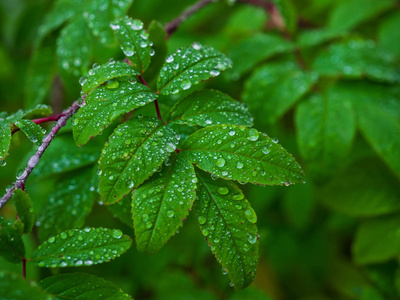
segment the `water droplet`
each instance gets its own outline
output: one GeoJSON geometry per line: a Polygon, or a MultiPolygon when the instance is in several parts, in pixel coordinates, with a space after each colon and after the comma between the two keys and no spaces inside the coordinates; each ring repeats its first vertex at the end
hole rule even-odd
{"type": "Polygon", "coordinates": [[[234,130],[230,130],[228,134],[231,136],[234,136],[236,132],[234,130]]]}
{"type": "Polygon", "coordinates": [[[257,222],[257,217],[255,211],[250,207],[248,207],[244,212],[245,216],[249,222],[254,224],[255,223],[257,222]]]}
{"type": "Polygon", "coordinates": [[[223,275],[227,275],[227,273],[228,273],[226,268],[222,267],[222,270],[221,271],[223,275]]]}
{"type": "Polygon", "coordinates": [[[272,142],[274,143],[278,143],[279,142],[278,138],[272,138],[272,142]]]}
{"type": "Polygon", "coordinates": [[[50,237],[48,240],[49,243],[53,243],[55,241],[55,237],[50,237]]]}
{"type": "Polygon", "coordinates": [[[134,187],[134,182],[132,180],[128,180],[130,181],[126,181],[128,182],[126,183],[128,188],[131,189],[134,187]]]}
{"type": "Polygon", "coordinates": [[[62,239],[66,239],[68,236],[66,232],[62,232],[60,235],[60,236],[62,239]]]}
{"type": "Polygon", "coordinates": [[[263,146],[262,148],[262,152],[265,154],[269,154],[270,153],[270,149],[266,146],[263,146]]]}
{"type": "Polygon", "coordinates": [[[191,82],[188,80],[183,80],[180,85],[183,90],[186,90],[190,88],[191,86],[191,82]]]}
{"type": "Polygon", "coordinates": [[[73,125],[77,125],[79,122],[79,118],[74,118],[73,122],[72,123],[73,125]]]}
{"type": "Polygon", "coordinates": [[[248,130],[247,135],[247,139],[251,141],[257,141],[259,137],[259,133],[257,129],[252,128],[248,130]]]}
{"type": "Polygon", "coordinates": [[[112,234],[113,237],[118,239],[122,237],[122,232],[119,230],[114,230],[112,234]]]}
{"type": "Polygon", "coordinates": [[[198,50],[202,49],[201,48],[201,45],[200,44],[195,42],[195,43],[192,44],[193,49],[198,50]]]}
{"type": "Polygon", "coordinates": [[[232,200],[238,201],[244,199],[244,194],[240,192],[240,193],[232,195],[232,200]]]}
{"type": "Polygon", "coordinates": [[[255,244],[257,241],[257,236],[255,235],[248,234],[248,235],[247,239],[250,244],[255,244]]]}
{"type": "Polygon", "coordinates": [[[217,191],[220,195],[225,195],[229,193],[229,189],[226,187],[219,187],[218,186],[217,191]]]}
{"type": "Polygon", "coordinates": [[[242,162],[238,162],[236,165],[236,166],[238,169],[242,169],[244,165],[242,162]]]}
{"type": "Polygon", "coordinates": [[[174,61],[174,57],[171,55],[170,55],[166,58],[166,62],[169,63],[173,62],[174,61]]]}
{"type": "Polygon", "coordinates": [[[198,219],[198,223],[201,225],[206,223],[206,218],[202,216],[201,215],[198,219]]]}
{"type": "Polygon", "coordinates": [[[143,22],[137,19],[133,19],[135,20],[132,20],[131,24],[131,28],[134,30],[139,30],[143,29],[143,22]]]}
{"type": "Polygon", "coordinates": [[[224,166],[226,161],[225,160],[224,158],[218,158],[215,163],[218,167],[222,167],[224,166]]]}
{"type": "Polygon", "coordinates": [[[172,217],[174,216],[174,211],[172,210],[168,210],[167,212],[167,216],[171,218],[172,217]]]}
{"type": "Polygon", "coordinates": [[[149,229],[152,227],[152,223],[150,222],[146,222],[145,226],[148,230],[149,229]]]}
{"type": "Polygon", "coordinates": [[[203,229],[202,232],[203,235],[206,236],[210,233],[209,232],[207,229],[203,229]]]}

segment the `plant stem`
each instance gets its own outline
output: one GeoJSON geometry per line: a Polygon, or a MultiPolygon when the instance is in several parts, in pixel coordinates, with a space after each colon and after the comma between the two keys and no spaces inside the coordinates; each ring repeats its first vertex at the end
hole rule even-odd
{"type": "MultiPolygon", "coordinates": [[[[58,121],[63,115],[64,117],[64,113],[59,114],[54,116],[51,116],[39,119],[33,119],[32,122],[36,123],[34,124],[39,124],[48,122],[53,121],[58,121]]],[[[20,130],[18,127],[15,127],[12,131],[12,135],[20,130]]]]}
{"type": "MultiPolygon", "coordinates": [[[[155,106],[158,119],[163,123],[164,123],[163,119],[162,118],[158,102],[158,100],[157,98],[154,102],[155,106]]],[[[138,75],[138,77],[140,80],[145,86],[149,87],[149,86],[142,76],[140,75],[138,75]]]]}
{"type": "MultiPolygon", "coordinates": [[[[1,198],[0,203],[0,210],[12,196],[14,189],[20,189],[25,190],[25,184],[28,177],[31,173],[33,169],[38,163],[40,159],[44,152],[50,144],[60,129],[65,126],[67,121],[80,107],[78,99],[72,105],[72,106],[65,110],[58,119],[56,124],[52,128],[49,134],[44,137],[42,144],[38,148],[37,152],[28,160],[27,166],[21,176],[19,176],[11,188],[7,190],[3,197],[1,198]]],[[[84,96],[82,99],[86,98],[84,96]]]]}
{"type": "Polygon", "coordinates": [[[23,258],[22,261],[22,272],[23,278],[26,278],[26,263],[27,259],[25,258],[23,258]]]}
{"type": "Polygon", "coordinates": [[[167,35],[166,37],[168,40],[170,36],[176,31],[180,24],[193,14],[202,8],[210,3],[216,1],[214,0],[200,0],[187,9],[183,11],[181,15],[180,15],[176,18],[165,25],[165,30],[167,35]]]}

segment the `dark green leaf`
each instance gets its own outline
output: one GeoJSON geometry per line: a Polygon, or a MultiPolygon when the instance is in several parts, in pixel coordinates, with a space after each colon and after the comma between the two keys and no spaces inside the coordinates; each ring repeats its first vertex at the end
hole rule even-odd
{"type": "Polygon", "coordinates": [[[399,233],[400,223],[400,214],[395,214],[397,215],[386,216],[367,220],[362,222],[358,228],[355,236],[355,240],[353,246],[353,253],[356,263],[364,265],[386,261],[399,255],[400,253],[400,237],[399,233]]]}
{"type": "Polygon", "coordinates": [[[270,63],[256,70],[246,82],[242,98],[249,106],[250,110],[254,113],[262,113],[263,117],[262,121],[266,123],[273,123],[287,111],[298,100],[309,91],[312,86],[316,81],[318,77],[316,73],[303,71],[296,63],[290,61],[281,63],[270,63]]]}
{"type": "Polygon", "coordinates": [[[260,34],[262,33],[252,35],[231,48],[228,53],[228,57],[232,58],[233,64],[233,69],[229,73],[234,80],[238,80],[242,74],[250,70],[263,61],[277,54],[293,51],[293,44],[277,35],[267,34],[260,34]]]}
{"type": "Polygon", "coordinates": [[[329,28],[342,30],[351,29],[355,27],[363,22],[373,18],[394,6],[395,1],[391,0],[382,0],[378,1],[372,0],[346,0],[348,1],[343,1],[337,4],[331,14],[328,26],[329,28]]]}
{"type": "MultiPolygon", "coordinates": [[[[265,9],[259,7],[248,5],[244,5],[242,6],[238,6],[230,15],[224,30],[227,34],[232,35],[237,35],[243,33],[243,34],[250,33],[257,31],[262,31],[267,20],[267,15],[265,9]]],[[[226,0],[229,1],[234,2],[236,1],[226,0]]]]}
{"type": "Polygon", "coordinates": [[[383,48],[378,47],[373,40],[366,41],[364,40],[351,40],[346,42],[333,44],[329,47],[327,51],[321,53],[315,60],[313,64],[313,69],[322,75],[327,76],[342,76],[346,78],[361,78],[365,76],[377,81],[390,82],[400,82],[400,73],[396,66],[395,56],[390,52],[383,48]]]}
{"type": "Polygon", "coordinates": [[[89,167],[85,169],[80,169],[68,176],[63,175],[51,192],[41,203],[41,207],[37,212],[37,221],[40,225],[39,230],[39,235],[42,241],[53,235],[58,234],[63,231],[72,228],[79,228],[84,225],[85,218],[90,212],[97,194],[96,191],[98,184],[97,176],[93,167],[89,167]]]}
{"type": "Polygon", "coordinates": [[[313,164],[313,175],[329,175],[339,167],[342,160],[349,152],[355,135],[356,127],[356,120],[351,101],[342,94],[340,90],[333,88],[323,95],[314,95],[299,105],[296,114],[297,140],[300,152],[305,160],[313,164]]]}
{"type": "Polygon", "coordinates": [[[39,285],[48,293],[54,296],[55,300],[70,299],[86,299],[107,300],[111,299],[118,300],[133,299],[128,295],[126,294],[119,288],[112,283],[96,276],[85,273],[71,273],[67,274],[60,274],[45,278],[39,282],[39,285]]]}
{"type": "Polygon", "coordinates": [[[133,221],[131,209],[132,198],[130,194],[129,194],[124,197],[123,198],[122,200],[110,205],[105,206],[113,215],[113,216],[117,218],[122,222],[131,227],[132,227],[133,221]]]}
{"type": "Polygon", "coordinates": [[[22,232],[10,222],[6,220],[0,215],[0,255],[4,257],[7,260],[14,263],[20,263],[23,258],[24,258],[25,254],[25,249],[24,244],[21,238],[22,232]]]}
{"type": "Polygon", "coordinates": [[[143,22],[139,20],[126,17],[115,21],[111,25],[111,27],[115,32],[120,42],[122,50],[132,63],[134,68],[141,74],[146,70],[150,63],[152,50],[151,47],[151,41],[149,41],[147,32],[143,30],[143,22]]]}
{"type": "Polygon", "coordinates": [[[32,230],[34,223],[34,217],[32,203],[28,194],[24,191],[20,189],[16,189],[15,191],[14,189],[13,195],[11,201],[15,204],[18,215],[18,217],[22,222],[24,226],[23,229],[23,233],[28,233],[32,230]]]}
{"type": "Polygon", "coordinates": [[[171,153],[175,151],[179,138],[169,126],[164,126],[158,119],[149,117],[143,117],[141,118],[133,118],[117,127],[104,148],[99,162],[101,171],[100,178],[100,193],[105,204],[110,204],[119,200],[130,191],[141,184],[155,172],[161,166],[163,162],[171,153]]]}
{"type": "Polygon", "coordinates": [[[25,299],[34,300],[51,300],[55,298],[45,292],[34,282],[26,279],[21,276],[11,272],[7,271],[0,271],[0,289],[1,293],[0,295],[1,299],[8,300],[27,300],[25,299]]]}
{"type": "Polygon", "coordinates": [[[229,96],[218,91],[210,90],[202,90],[200,91],[196,91],[177,102],[168,114],[167,121],[182,124],[206,126],[221,124],[234,124],[238,125],[251,126],[253,119],[245,105],[233,99],[229,96]]]}
{"type": "Polygon", "coordinates": [[[336,30],[328,28],[324,28],[320,29],[316,29],[304,31],[300,33],[297,41],[298,45],[302,48],[314,47],[334,39],[339,38],[344,36],[348,33],[347,32],[342,30],[336,30]]]}
{"type": "Polygon", "coordinates": [[[224,178],[264,185],[287,185],[295,183],[303,182],[303,172],[298,164],[291,155],[278,144],[265,134],[259,132],[253,128],[249,129],[241,126],[235,126],[217,125],[204,128],[191,135],[184,143],[182,147],[185,155],[202,169],[224,178]]]}
{"type": "Polygon", "coordinates": [[[32,121],[30,120],[22,119],[17,121],[13,124],[16,126],[29,138],[31,142],[35,143],[37,145],[41,145],[42,141],[44,135],[42,127],[36,124],[32,121]]]}
{"type": "Polygon", "coordinates": [[[57,267],[80,266],[84,265],[88,266],[110,261],[118,257],[130,248],[132,241],[128,236],[122,234],[121,230],[102,228],[86,228],[81,230],[76,229],[65,231],[58,235],[50,238],[39,246],[33,253],[31,259],[38,267],[49,267],[53,268],[57,267]]]}
{"type": "MultiPolygon", "coordinates": [[[[6,160],[5,159],[7,155],[11,142],[11,132],[10,125],[9,123],[1,122],[0,123],[0,161],[6,160]]],[[[1,162],[0,165],[3,165],[1,162]]]]}
{"type": "Polygon", "coordinates": [[[102,65],[98,66],[98,65],[90,70],[89,71],[86,77],[81,78],[80,82],[82,86],[82,90],[86,95],[90,92],[95,88],[101,85],[108,80],[119,77],[128,76],[138,75],[138,72],[132,67],[128,64],[124,62],[120,62],[112,60],[102,65]]]}
{"type": "Polygon", "coordinates": [[[191,86],[199,83],[199,81],[206,80],[212,77],[218,76],[220,72],[230,68],[232,64],[231,60],[222,53],[210,47],[202,45],[198,43],[191,44],[191,46],[179,49],[174,53],[166,58],[166,62],[161,70],[159,77],[158,76],[157,89],[164,95],[175,94],[183,90],[188,90],[191,86]]]}
{"type": "Polygon", "coordinates": [[[399,56],[400,56],[400,14],[398,11],[397,13],[386,19],[382,23],[379,29],[378,37],[380,45],[390,50],[391,50],[399,56]]]}
{"type": "Polygon", "coordinates": [[[255,276],[258,260],[258,238],[256,222],[257,217],[249,202],[245,198],[242,192],[234,183],[220,179],[214,181],[207,172],[197,171],[198,185],[197,198],[194,205],[194,209],[198,218],[198,222],[201,230],[217,259],[223,265],[223,274],[227,272],[235,288],[239,290],[245,288],[251,283],[255,276]]]}
{"type": "Polygon", "coordinates": [[[84,106],[77,113],[73,121],[73,130],[75,143],[80,146],[86,143],[92,138],[100,133],[121,115],[129,112],[138,107],[142,106],[155,100],[157,96],[146,86],[135,82],[123,82],[113,81],[104,86],[100,87],[96,89],[86,97],[84,106]]]}
{"type": "Polygon", "coordinates": [[[160,172],[155,174],[148,180],[133,192],[132,208],[136,240],[138,250],[149,253],[153,253],[161,249],[166,242],[171,238],[182,225],[184,220],[187,216],[195,198],[196,182],[196,177],[194,172],[194,168],[190,161],[180,155],[173,155],[166,161],[166,165],[160,172]]]}
{"type": "Polygon", "coordinates": [[[101,43],[109,46],[115,44],[115,37],[110,27],[110,23],[115,19],[121,17],[126,14],[127,11],[133,2],[133,0],[92,0],[86,2],[83,11],[83,15],[92,31],[95,36],[99,37],[101,43]]]}

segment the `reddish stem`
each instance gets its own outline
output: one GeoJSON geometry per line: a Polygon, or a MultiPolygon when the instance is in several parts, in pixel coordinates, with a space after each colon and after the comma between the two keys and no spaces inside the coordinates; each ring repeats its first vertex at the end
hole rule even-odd
{"type": "MultiPolygon", "coordinates": [[[[154,102],[157,115],[158,118],[163,124],[164,122],[162,118],[158,102],[157,98],[154,102]]],[[[149,87],[149,86],[142,76],[140,75],[138,75],[138,77],[142,83],[143,84],[148,87],[149,87]]]]}
{"type": "MultiPolygon", "coordinates": [[[[30,120],[36,124],[39,124],[48,122],[53,121],[57,121],[62,117],[65,115],[62,113],[54,116],[51,116],[39,119],[36,119],[30,120]]],[[[18,127],[15,127],[12,131],[12,135],[20,130],[18,127]]]]}
{"type": "Polygon", "coordinates": [[[26,263],[27,259],[25,258],[23,258],[22,261],[22,272],[23,278],[26,278],[26,263]]]}

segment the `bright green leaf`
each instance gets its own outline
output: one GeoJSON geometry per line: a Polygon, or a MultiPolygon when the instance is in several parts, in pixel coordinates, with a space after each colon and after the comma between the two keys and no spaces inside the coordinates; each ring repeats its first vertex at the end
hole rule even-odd
{"type": "Polygon", "coordinates": [[[200,168],[213,174],[226,179],[230,179],[264,185],[286,185],[303,182],[303,172],[300,166],[289,153],[273,140],[265,134],[259,132],[253,128],[249,129],[241,126],[235,126],[217,125],[204,128],[191,135],[184,143],[182,147],[185,155],[200,168]]]}
{"type": "Polygon", "coordinates": [[[37,145],[41,145],[42,141],[44,135],[42,127],[36,124],[32,121],[30,120],[22,119],[17,121],[13,124],[16,126],[29,138],[31,142],[35,143],[37,145]]]}
{"type": "Polygon", "coordinates": [[[14,189],[13,195],[11,201],[15,204],[18,216],[18,217],[22,222],[24,225],[23,229],[23,233],[28,233],[32,230],[34,223],[34,215],[33,210],[32,203],[28,194],[24,191],[20,189],[16,189],[15,191],[14,189]]]}
{"type": "Polygon", "coordinates": [[[100,193],[105,204],[111,204],[121,199],[135,187],[137,187],[153,174],[162,164],[165,159],[175,150],[179,138],[170,127],[162,124],[158,119],[149,117],[144,117],[140,118],[133,118],[117,127],[113,134],[110,137],[104,148],[99,162],[101,171],[100,178],[100,193]]]}
{"type": "Polygon", "coordinates": [[[81,78],[80,82],[82,86],[82,90],[86,95],[90,92],[95,88],[101,85],[108,80],[119,77],[128,76],[138,75],[138,73],[133,67],[128,64],[124,62],[120,62],[112,60],[102,65],[98,65],[90,70],[89,71],[86,77],[81,78]]]}
{"type": "Polygon", "coordinates": [[[318,77],[316,73],[303,71],[296,63],[290,61],[281,63],[270,63],[256,70],[246,82],[242,98],[244,102],[248,104],[251,111],[255,114],[262,115],[262,122],[269,123],[273,123],[295,104],[294,103],[310,90],[312,86],[316,81],[318,77]]]}
{"type": "Polygon", "coordinates": [[[148,180],[138,188],[133,191],[132,209],[137,247],[140,252],[153,253],[161,249],[166,242],[171,238],[182,225],[184,220],[187,216],[195,198],[196,182],[196,177],[194,172],[194,168],[190,161],[180,155],[172,155],[167,161],[161,172],[155,174],[148,180]]]}
{"type": "MultiPolygon", "coordinates": [[[[0,161],[6,160],[5,159],[7,155],[11,142],[11,132],[10,125],[9,123],[1,122],[0,123],[0,161]]],[[[3,165],[1,162],[0,165],[3,165]]]]}
{"type": "Polygon", "coordinates": [[[60,274],[45,278],[38,283],[49,294],[53,295],[56,300],[69,299],[86,299],[107,300],[111,299],[116,300],[122,300],[133,299],[128,295],[126,294],[119,288],[112,283],[96,276],[85,273],[69,273],[65,274],[60,274]]]}
{"type": "Polygon", "coordinates": [[[141,74],[146,70],[150,63],[152,51],[151,45],[151,41],[149,41],[147,32],[143,30],[143,22],[139,20],[126,17],[121,19],[114,21],[111,27],[115,32],[120,42],[122,50],[132,63],[134,68],[141,74]]]}
{"type": "Polygon", "coordinates": [[[250,5],[242,5],[244,6],[239,6],[230,14],[226,24],[224,30],[228,35],[237,35],[242,33],[244,34],[263,30],[265,24],[267,20],[267,15],[265,9],[258,7],[250,5]]]}
{"type": "Polygon", "coordinates": [[[39,246],[33,253],[30,260],[40,267],[49,267],[53,268],[58,267],[83,266],[88,266],[110,261],[118,257],[129,249],[132,242],[130,238],[117,229],[97,228],[86,228],[81,230],[76,229],[65,231],[58,235],[50,238],[39,246]]]}
{"type": "Polygon", "coordinates": [[[135,82],[123,82],[113,81],[104,86],[97,88],[85,98],[85,104],[77,113],[73,121],[73,130],[75,143],[80,146],[86,143],[92,138],[100,133],[121,115],[129,112],[138,107],[142,106],[155,100],[157,96],[146,86],[135,82]]]}
{"type": "Polygon", "coordinates": [[[11,272],[7,271],[0,271],[0,289],[1,293],[0,298],[6,300],[27,300],[25,299],[34,300],[50,300],[54,299],[53,297],[42,290],[37,284],[37,283],[26,279],[21,276],[11,272]]]}
{"type": "Polygon", "coordinates": [[[168,114],[167,121],[182,124],[206,126],[221,124],[234,124],[238,125],[251,126],[253,119],[246,106],[243,104],[233,99],[229,96],[218,91],[210,90],[203,90],[199,91],[196,91],[177,102],[168,114]]]}
{"type": "Polygon", "coordinates": [[[193,43],[191,46],[178,49],[176,52],[166,58],[166,62],[160,72],[157,84],[157,89],[164,95],[175,94],[183,90],[187,90],[192,86],[199,83],[199,81],[208,79],[211,77],[219,76],[220,72],[230,68],[232,64],[231,60],[222,53],[208,46],[204,46],[198,43],[193,43]]]}
{"type": "Polygon", "coordinates": [[[23,114],[23,118],[28,119],[41,118],[46,117],[52,114],[52,110],[51,107],[48,106],[43,104],[39,104],[30,109],[24,110],[23,114]]]}
{"type": "Polygon", "coordinates": [[[378,37],[380,45],[392,51],[400,56],[400,14],[398,11],[397,13],[386,19],[381,23],[378,34],[378,37]]]}
{"type": "Polygon", "coordinates": [[[377,46],[373,40],[351,40],[349,41],[330,45],[328,49],[320,54],[315,60],[313,64],[313,69],[322,75],[335,77],[340,76],[347,78],[361,78],[365,76],[373,80],[393,83],[400,82],[400,73],[396,66],[396,60],[394,55],[383,48],[377,46]]]}
{"type": "Polygon", "coordinates": [[[20,263],[23,258],[24,258],[25,254],[25,249],[24,244],[21,238],[22,231],[21,233],[18,228],[17,228],[10,222],[6,220],[0,215],[0,255],[4,257],[7,260],[14,263],[20,263]]]}
{"type": "Polygon", "coordinates": [[[248,202],[245,198],[242,192],[234,183],[220,179],[214,181],[210,175],[201,171],[197,171],[198,185],[197,198],[194,205],[194,209],[196,213],[201,230],[217,259],[223,265],[223,272],[228,274],[235,288],[239,290],[245,288],[251,283],[255,276],[258,260],[258,238],[256,222],[258,218],[248,202]]]}

